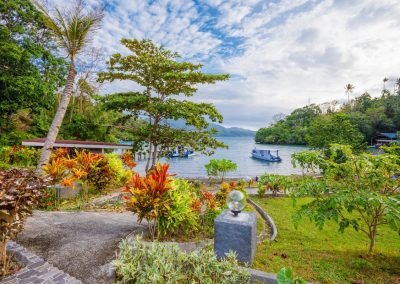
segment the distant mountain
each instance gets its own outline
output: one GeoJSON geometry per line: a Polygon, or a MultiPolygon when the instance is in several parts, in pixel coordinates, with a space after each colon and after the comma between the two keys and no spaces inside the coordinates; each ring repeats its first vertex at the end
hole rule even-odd
{"type": "Polygon", "coordinates": [[[218,130],[218,132],[216,136],[221,137],[236,137],[251,136],[255,136],[256,131],[254,131],[247,129],[236,127],[229,127],[229,128],[216,124],[210,124],[210,127],[214,128],[218,130]]]}
{"type": "MultiPolygon", "coordinates": [[[[236,127],[230,127],[228,128],[211,122],[209,128],[214,128],[218,130],[218,133],[215,135],[218,137],[240,137],[251,136],[255,136],[256,131],[254,131],[242,128],[236,127]]],[[[178,120],[180,121],[175,121],[172,120],[168,121],[169,125],[175,128],[182,128],[184,129],[189,128],[185,125],[184,121],[178,120]]]]}

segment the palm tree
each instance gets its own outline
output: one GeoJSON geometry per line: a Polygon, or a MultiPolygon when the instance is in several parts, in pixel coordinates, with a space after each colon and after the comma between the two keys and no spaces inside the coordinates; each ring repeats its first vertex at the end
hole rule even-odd
{"type": "Polygon", "coordinates": [[[348,100],[348,104],[350,101],[350,93],[352,93],[355,87],[355,86],[349,83],[345,85],[345,88],[348,100]]]}
{"type": "Polygon", "coordinates": [[[382,92],[384,93],[386,89],[386,82],[389,80],[386,76],[383,80],[383,88],[382,92]]]}
{"type": "Polygon", "coordinates": [[[54,17],[50,16],[49,12],[35,0],[32,1],[43,14],[45,24],[52,32],[56,41],[61,49],[65,52],[69,60],[69,70],[68,75],[61,99],[46,138],[39,161],[37,172],[41,173],[43,165],[47,164],[50,158],[51,153],[61,125],[65,115],[72,94],[74,81],[76,76],[75,65],[76,56],[80,53],[90,40],[90,36],[99,25],[103,17],[103,12],[99,10],[85,12],[83,2],[78,1],[74,9],[65,13],[61,13],[56,7],[54,17]]]}

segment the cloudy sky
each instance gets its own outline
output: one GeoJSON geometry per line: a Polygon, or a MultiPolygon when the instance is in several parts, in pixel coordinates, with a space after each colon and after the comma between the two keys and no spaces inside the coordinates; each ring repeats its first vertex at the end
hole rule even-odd
{"type": "MultiPolygon", "coordinates": [[[[200,88],[196,100],[214,103],[223,115],[225,126],[238,126],[255,129],[266,125],[275,113],[287,113],[308,103],[321,103],[337,99],[342,100],[346,98],[344,88],[346,82],[355,85],[354,95],[367,91],[379,96],[384,76],[390,79],[387,85],[391,86],[394,79],[400,76],[400,0],[283,0],[279,1],[261,0],[239,0],[235,1],[211,0],[115,0],[107,2],[103,26],[94,39],[94,44],[103,48],[108,55],[117,52],[128,53],[119,43],[120,38],[148,38],[181,54],[185,59],[204,64],[204,71],[230,73],[231,80],[200,88]]],[[[103,92],[127,90],[135,88],[125,82],[117,82],[111,86],[107,86],[103,92]]]]}

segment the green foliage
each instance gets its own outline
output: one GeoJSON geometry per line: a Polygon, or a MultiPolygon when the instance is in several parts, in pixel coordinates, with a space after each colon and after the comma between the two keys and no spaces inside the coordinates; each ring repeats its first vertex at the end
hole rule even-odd
{"type": "MultiPolygon", "coordinates": [[[[339,224],[339,231],[344,232],[349,226],[367,235],[370,241],[369,254],[373,251],[378,230],[381,225],[387,224],[400,233],[400,194],[399,180],[396,174],[400,171],[399,156],[385,154],[375,156],[367,153],[355,155],[349,146],[337,145],[331,145],[328,156],[320,156],[317,165],[323,165],[322,177],[320,181],[311,183],[307,182],[298,185],[294,196],[311,196],[316,197],[313,201],[301,207],[294,217],[296,225],[304,217],[309,217],[322,230],[327,220],[333,220],[339,224]]],[[[315,154],[311,153],[315,159],[315,154]]]]}
{"type": "Polygon", "coordinates": [[[304,279],[296,277],[294,277],[293,272],[291,268],[282,268],[277,274],[277,280],[278,284],[305,284],[306,282],[304,279]]]}
{"type": "Polygon", "coordinates": [[[400,128],[400,93],[396,85],[397,91],[392,93],[387,90],[379,97],[372,98],[370,94],[365,93],[344,105],[337,110],[335,108],[338,102],[326,103],[319,106],[311,105],[297,109],[287,116],[278,120],[271,126],[259,129],[256,135],[256,142],[260,143],[279,144],[305,144],[314,143],[315,147],[325,147],[330,144],[335,143],[347,144],[358,147],[360,143],[358,135],[350,125],[356,128],[363,135],[363,141],[370,143],[374,143],[374,137],[382,132],[397,132],[400,128]],[[349,121],[344,121],[344,129],[334,127],[335,121],[340,124],[340,115],[345,115],[349,121]],[[324,131],[319,135],[318,130],[318,126],[324,126],[324,123],[328,125],[320,130],[324,131]],[[313,137],[314,133],[318,135],[315,139],[313,137]],[[329,105],[328,109],[325,109],[325,105],[329,105]],[[310,142],[305,138],[309,136],[310,142]],[[320,110],[324,107],[324,113],[320,110]],[[314,129],[310,128],[314,124],[314,129]]]}
{"type": "Polygon", "coordinates": [[[191,205],[194,198],[194,190],[188,182],[187,180],[181,179],[175,179],[172,190],[168,191],[168,197],[169,210],[159,218],[159,228],[161,235],[174,234],[182,234],[187,235],[196,232],[199,228],[200,219],[198,213],[194,211],[191,205]]]}
{"type": "Polygon", "coordinates": [[[387,225],[383,225],[380,229],[376,249],[376,254],[367,256],[365,255],[369,237],[354,230],[348,230],[344,235],[337,230],[337,224],[333,221],[328,221],[325,225],[323,230],[319,230],[307,217],[296,230],[290,217],[303,205],[309,203],[313,199],[308,197],[298,198],[294,205],[291,197],[267,198],[252,197],[253,201],[262,207],[273,219],[279,231],[275,242],[264,242],[258,245],[255,259],[253,264],[253,268],[277,274],[282,267],[291,267],[295,275],[303,278],[312,283],[396,283],[398,276],[398,269],[400,265],[400,244],[398,234],[387,225]],[[364,259],[372,265],[362,264],[358,265],[360,260],[364,259]]]}
{"type": "Polygon", "coordinates": [[[122,185],[126,183],[132,176],[132,171],[130,170],[126,170],[124,166],[124,162],[122,160],[117,154],[113,153],[110,153],[105,155],[107,161],[111,171],[114,173],[116,185],[122,185]]]}
{"type": "Polygon", "coordinates": [[[219,159],[221,160],[215,159],[211,159],[209,163],[205,165],[206,171],[207,171],[207,175],[211,178],[219,178],[221,182],[223,182],[225,177],[228,172],[234,171],[237,169],[237,165],[233,162],[231,160],[225,159],[219,159]]]}
{"type": "Polygon", "coordinates": [[[187,254],[179,250],[178,246],[172,245],[166,245],[156,242],[149,245],[145,244],[138,239],[131,246],[125,241],[121,242],[119,248],[119,254],[113,264],[117,271],[118,283],[137,283],[166,284],[189,283],[218,283],[235,284],[250,283],[250,275],[244,268],[240,268],[238,263],[233,253],[228,254],[224,260],[218,261],[214,255],[213,251],[207,250],[198,253],[187,254]]]}
{"type": "Polygon", "coordinates": [[[321,116],[315,119],[311,124],[307,133],[306,138],[307,143],[310,147],[317,148],[328,148],[332,144],[343,144],[352,146],[356,151],[365,150],[366,148],[366,143],[363,142],[364,138],[362,134],[358,131],[356,127],[352,125],[347,115],[343,114],[331,114],[329,115],[321,116]]]}
{"type": "Polygon", "coordinates": [[[37,118],[43,110],[51,110],[56,102],[55,92],[63,84],[66,71],[65,61],[61,58],[53,55],[55,48],[52,42],[49,30],[45,27],[41,13],[27,0],[0,0],[0,102],[0,145],[14,145],[22,139],[30,138],[38,134],[39,122],[37,118]]]}
{"type": "Polygon", "coordinates": [[[394,155],[396,156],[400,156],[400,143],[396,142],[398,143],[393,143],[389,145],[384,145],[380,147],[385,153],[394,155]]]}
{"type": "Polygon", "coordinates": [[[105,157],[103,157],[97,161],[92,165],[90,167],[85,178],[85,180],[89,185],[93,186],[96,190],[100,191],[105,189],[108,186],[114,182],[116,178],[115,174],[114,169],[110,167],[108,159],[105,157]]]}
{"type": "Polygon", "coordinates": [[[259,186],[264,185],[266,189],[269,189],[275,196],[278,192],[282,191],[285,192],[291,188],[291,179],[287,177],[282,175],[270,174],[265,174],[260,177],[259,182],[259,186]]]}
{"type": "Polygon", "coordinates": [[[264,197],[266,192],[266,186],[264,184],[260,183],[258,183],[257,188],[257,193],[260,198],[264,197]]]}
{"type": "Polygon", "coordinates": [[[23,147],[15,147],[5,146],[0,148],[0,169],[3,168],[7,169],[12,167],[27,168],[35,167],[39,161],[40,151],[33,148],[23,147]]]}
{"type": "Polygon", "coordinates": [[[178,146],[186,146],[205,153],[212,153],[212,149],[225,146],[214,138],[215,130],[208,130],[208,121],[217,122],[222,122],[222,117],[212,104],[202,103],[196,103],[192,101],[176,98],[174,96],[190,97],[194,95],[199,84],[212,84],[218,81],[229,79],[227,74],[218,75],[201,73],[202,65],[178,60],[179,55],[156,45],[150,40],[136,40],[122,39],[121,43],[130,50],[131,54],[124,56],[117,54],[112,55],[108,62],[108,72],[99,72],[99,82],[119,80],[131,80],[143,87],[142,91],[111,94],[104,98],[105,108],[109,110],[115,110],[132,117],[146,117],[141,126],[133,134],[132,140],[137,144],[148,143],[150,150],[146,171],[154,165],[162,155],[166,156],[170,150],[178,146]],[[168,125],[168,120],[182,120],[192,129],[175,129],[168,125]]]}
{"type": "Polygon", "coordinates": [[[256,134],[255,139],[256,143],[281,144],[290,144],[301,145],[306,144],[305,138],[308,128],[314,119],[320,115],[321,111],[319,107],[315,105],[310,105],[295,110],[289,115],[282,119],[278,121],[273,125],[269,127],[259,129],[256,134]]]}

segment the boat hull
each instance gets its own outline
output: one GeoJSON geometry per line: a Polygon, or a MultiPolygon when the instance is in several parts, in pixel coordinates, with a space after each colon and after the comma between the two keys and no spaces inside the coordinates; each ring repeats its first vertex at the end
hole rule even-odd
{"type": "Polygon", "coordinates": [[[259,159],[264,161],[273,162],[280,162],[283,160],[279,157],[268,157],[259,155],[252,153],[252,157],[256,159],[259,159]]]}

